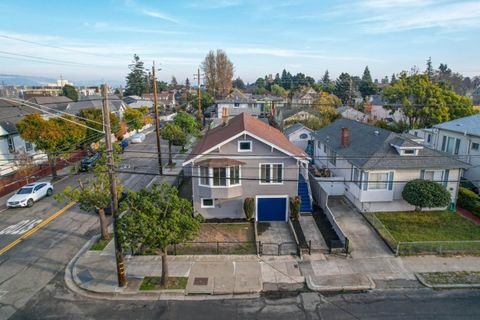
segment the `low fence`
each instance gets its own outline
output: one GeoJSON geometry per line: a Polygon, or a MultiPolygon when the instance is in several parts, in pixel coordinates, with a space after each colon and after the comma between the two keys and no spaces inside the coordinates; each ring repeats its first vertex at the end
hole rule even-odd
{"type": "Polygon", "coordinates": [[[253,241],[234,241],[230,242],[219,241],[215,242],[189,242],[182,244],[168,246],[167,250],[168,254],[173,255],[237,255],[256,254],[256,243],[253,241]]]}
{"type": "Polygon", "coordinates": [[[293,242],[273,243],[259,242],[258,246],[259,248],[259,254],[262,255],[299,255],[300,249],[297,243],[293,242]]]}
{"type": "Polygon", "coordinates": [[[401,256],[414,255],[426,255],[431,254],[438,255],[467,254],[480,255],[480,241],[473,240],[469,241],[423,241],[407,242],[399,241],[394,237],[380,220],[372,213],[362,213],[366,219],[374,228],[387,245],[396,256],[401,255],[401,256]]]}

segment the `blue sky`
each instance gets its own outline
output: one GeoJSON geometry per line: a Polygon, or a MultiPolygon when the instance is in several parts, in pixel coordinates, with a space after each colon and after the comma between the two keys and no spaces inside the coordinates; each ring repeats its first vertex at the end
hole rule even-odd
{"type": "Polygon", "coordinates": [[[0,55],[1,73],[24,74],[57,78],[61,73],[65,79],[87,80],[96,79],[123,80],[128,71],[128,66],[134,53],[139,54],[149,67],[154,59],[162,69],[158,77],[168,81],[174,74],[180,83],[193,74],[209,50],[219,48],[225,50],[235,65],[235,75],[250,82],[262,75],[279,72],[284,68],[294,73],[301,72],[319,79],[327,68],[334,78],[342,71],[360,75],[367,64],[373,76],[378,78],[409,69],[416,64],[421,70],[430,55],[436,68],[440,62],[446,63],[454,70],[470,76],[480,74],[480,1],[412,0],[323,1],[315,0],[225,0],[179,1],[129,0],[35,1],[18,0],[0,2],[0,55]],[[43,62],[34,62],[34,57],[39,57],[43,62]]]}

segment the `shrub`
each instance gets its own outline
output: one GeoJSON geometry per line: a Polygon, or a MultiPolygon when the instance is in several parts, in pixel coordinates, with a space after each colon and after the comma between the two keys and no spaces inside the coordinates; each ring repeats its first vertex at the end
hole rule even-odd
{"type": "Polygon", "coordinates": [[[480,197],[472,191],[462,187],[460,187],[459,190],[457,204],[461,207],[472,212],[475,215],[480,217],[480,197]]]}
{"type": "Polygon", "coordinates": [[[289,200],[290,210],[291,214],[291,218],[294,220],[298,220],[300,216],[300,212],[301,200],[299,196],[294,196],[296,197],[290,197],[289,200]]]}
{"type": "Polygon", "coordinates": [[[436,182],[427,180],[416,179],[411,181],[406,184],[402,192],[402,198],[410,204],[415,206],[417,211],[421,210],[423,208],[429,208],[446,207],[449,203],[451,198],[449,193],[444,186],[436,182]]]}
{"type": "Polygon", "coordinates": [[[245,198],[244,203],[244,209],[245,215],[247,220],[250,221],[253,219],[255,211],[255,199],[251,197],[247,197],[249,198],[245,198]]]}

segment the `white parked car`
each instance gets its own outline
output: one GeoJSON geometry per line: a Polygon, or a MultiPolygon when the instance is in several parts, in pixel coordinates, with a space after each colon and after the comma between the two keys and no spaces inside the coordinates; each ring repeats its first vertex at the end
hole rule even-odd
{"type": "Polygon", "coordinates": [[[7,207],[11,208],[16,207],[31,207],[37,201],[46,196],[51,196],[53,192],[53,185],[49,182],[38,182],[34,183],[28,184],[19,189],[14,195],[7,200],[7,207]]]}
{"type": "Polygon", "coordinates": [[[131,143],[135,144],[140,143],[144,141],[146,137],[146,135],[142,133],[135,133],[131,138],[131,143]]]}

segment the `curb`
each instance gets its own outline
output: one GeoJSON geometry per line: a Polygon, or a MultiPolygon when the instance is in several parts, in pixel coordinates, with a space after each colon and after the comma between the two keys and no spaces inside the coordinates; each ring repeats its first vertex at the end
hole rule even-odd
{"type": "Polygon", "coordinates": [[[312,291],[321,292],[355,292],[373,290],[375,287],[375,285],[371,278],[367,276],[368,279],[370,283],[370,285],[366,285],[338,286],[337,287],[331,286],[319,286],[315,285],[311,279],[311,275],[305,277],[307,288],[312,291]]]}
{"type": "Polygon", "coordinates": [[[251,299],[260,297],[261,292],[257,293],[243,294],[209,295],[198,295],[186,296],[184,290],[163,290],[165,291],[156,290],[141,292],[123,292],[123,288],[116,288],[117,292],[98,292],[81,287],[78,283],[80,282],[74,271],[75,271],[75,265],[78,260],[101,235],[96,235],[86,242],[84,246],[79,250],[66,266],[64,276],[64,281],[67,288],[71,291],[80,295],[91,299],[112,300],[148,300],[152,301],[161,300],[177,300],[181,301],[186,300],[196,301],[201,300],[215,300],[238,299],[251,299]]]}
{"type": "Polygon", "coordinates": [[[480,284],[431,284],[419,273],[414,273],[415,276],[420,283],[426,287],[434,289],[473,289],[480,288],[480,284]]]}

